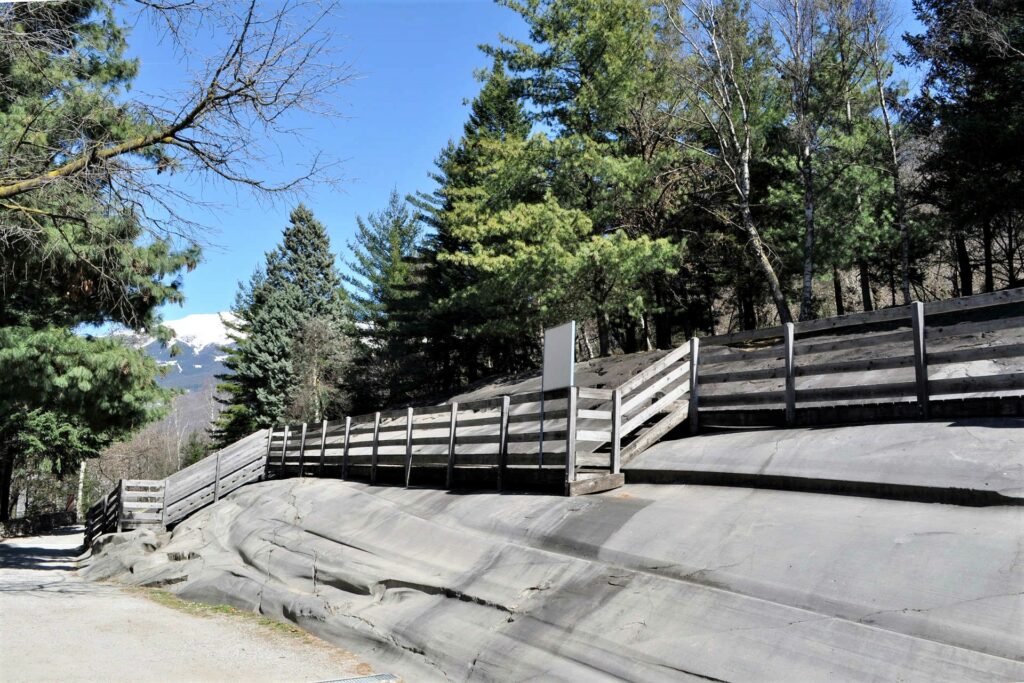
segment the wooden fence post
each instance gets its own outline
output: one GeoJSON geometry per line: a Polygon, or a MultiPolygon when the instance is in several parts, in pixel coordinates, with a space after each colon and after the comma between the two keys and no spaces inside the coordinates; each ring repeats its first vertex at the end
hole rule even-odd
{"type": "Polygon", "coordinates": [[[374,418],[371,464],[371,477],[370,479],[371,485],[376,483],[378,460],[379,444],[379,430],[381,418],[380,412],[376,412],[374,418]]]}
{"type": "Polygon", "coordinates": [[[215,465],[214,498],[214,502],[218,502],[220,495],[220,482],[221,460],[221,455],[222,451],[218,450],[215,456],[215,465]]]}
{"type": "Polygon", "coordinates": [[[700,345],[699,338],[693,337],[690,342],[689,392],[688,415],[688,420],[691,434],[697,434],[699,427],[699,394],[698,371],[700,345]]]}
{"type": "Polygon", "coordinates": [[[406,434],[405,473],[405,487],[408,488],[410,484],[412,464],[412,437],[414,414],[414,407],[407,407],[406,434]]]}
{"type": "Polygon", "coordinates": [[[621,464],[620,448],[621,432],[621,393],[620,389],[614,389],[612,396],[611,419],[611,443],[610,474],[616,474],[620,472],[621,464]]]}
{"type": "Polygon", "coordinates": [[[317,476],[322,478],[325,464],[325,452],[326,448],[327,426],[328,422],[325,418],[322,422],[320,445],[319,464],[317,476]]]}
{"type": "Polygon", "coordinates": [[[285,425],[283,432],[283,439],[280,459],[279,468],[279,477],[283,475],[284,470],[287,447],[290,434],[290,425],[285,425]]]}
{"type": "Polygon", "coordinates": [[[303,477],[305,447],[307,431],[307,423],[303,422],[300,439],[298,467],[298,477],[303,477]]]}
{"type": "Polygon", "coordinates": [[[161,524],[166,530],[168,517],[168,492],[167,479],[164,480],[162,508],[161,509],[161,524]]]}
{"type": "Polygon", "coordinates": [[[499,492],[503,490],[507,473],[508,449],[508,435],[510,404],[510,396],[506,395],[502,397],[502,401],[499,425],[498,466],[497,487],[499,492]]]}
{"type": "Polygon", "coordinates": [[[570,386],[567,391],[566,443],[566,494],[569,494],[569,485],[576,480],[575,462],[578,388],[575,386],[570,386]]]}
{"type": "Polygon", "coordinates": [[[785,421],[788,426],[792,426],[795,422],[796,391],[795,384],[794,343],[795,331],[795,324],[787,321],[784,325],[785,383],[785,421]]]}
{"type": "Polygon", "coordinates": [[[446,477],[446,488],[450,490],[453,484],[455,461],[455,453],[457,424],[458,402],[453,401],[451,404],[448,444],[448,459],[446,477]]]}
{"type": "Polygon", "coordinates": [[[351,416],[346,416],[343,448],[342,465],[342,479],[346,481],[348,477],[349,463],[350,435],[352,419],[351,416]]]}
{"type": "Polygon", "coordinates": [[[268,430],[267,445],[267,452],[262,479],[268,476],[270,468],[272,455],[272,443],[275,427],[271,426],[268,430]]]}
{"type": "Polygon", "coordinates": [[[120,479],[119,483],[117,505],[117,517],[116,530],[119,534],[123,530],[125,497],[125,479],[120,479]]]}
{"type": "Polygon", "coordinates": [[[918,410],[921,417],[925,419],[929,417],[929,401],[928,376],[925,329],[924,306],[922,302],[916,301],[911,304],[911,312],[914,346],[915,375],[917,387],[918,410]]]}

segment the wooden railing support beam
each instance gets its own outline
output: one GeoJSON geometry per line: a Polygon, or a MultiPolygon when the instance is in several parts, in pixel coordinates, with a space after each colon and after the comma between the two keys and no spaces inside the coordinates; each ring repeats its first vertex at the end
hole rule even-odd
{"type": "Polygon", "coordinates": [[[507,476],[508,446],[508,434],[510,403],[511,401],[510,396],[504,395],[502,399],[499,426],[498,461],[497,489],[503,492],[507,476]]]}
{"type": "Polygon", "coordinates": [[[921,417],[925,419],[929,418],[929,396],[924,307],[922,302],[916,301],[911,304],[911,315],[913,332],[915,371],[915,376],[917,387],[917,394],[918,410],[921,417]]]}
{"type": "Polygon", "coordinates": [[[699,338],[693,337],[690,341],[690,347],[689,388],[688,421],[691,434],[697,434],[699,429],[699,383],[698,379],[700,342],[699,338]]]}
{"type": "Polygon", "coordinates": [[[304,476],[304,471],[305,450],[307,431],[307,423],[303,422],[300,438],[300,443],[298,463],[298,477],[301,478],[304,476]]]}
{"type": "Polygon", "coordinates": [[[455,461],[456,436],[457,426],[458,402],[451,402],[448,442],[448,457],[446,475],[446,489],[451,489],[453,484],[455,461]]]}
{"type": "Polygon", "coordinates": [[[795,324],[787,321],[784,325],[784,351],[785,373],[785,417],[787,426],[792,426],[795,422],[796,398],[794,352],[795,324]]]}
{"type": "Polygon", "coordinates": [[[348,480],[349,464],[350,436],[352,420],[351,416],[346,416],[343,448],[342,465],[342,469],[341,476],[343,480],[348,480]]]}
{"type": "Polygon", "coordinates": [[[218,501],[220,496],[221,452],[219,449],[216,455],[214,481],[214,502],[218,501]]]}
{"type": "Polygon", "coordinates": [[[611,432],[610,455],[610,473],[615,474],[619,473],[621,468],[621,449],[622,407],[622,393],[620,389],[615,389],[612,396],[611,417],[612,428],[611,432]]]}
{"type": "Polygon", "coordinates": [[[322,423],[320,443],[319,464],[317,477],[323,477],[323,473],[325,465],[325,453],[326,449],[327,427],[328,422],[325,418],[322,423]]]}
{"type": "Polygon", "coordinates": [[[409,488],[411,477],[413,454],[412,437],[413,429],[414,411],[414,407],[408,407],[406,419],[405,468],[404,479],[405,487],[409,488]]]}
{"type": "Polygon", "coordinates": [[[570,386],[567,391],[567,409],[565,446],[566,450],[565,469],[565,489],[568,496],[570,489],[570,484],[576,481],[576,442],[577,420],[578,390],[576,386],[570,386]]]}
{"type": "Polygon", "coordinates": [[[381,418],[381,414],[379,411],[374,414],[373,438],[372,443],[371,468],[371,477],[370,481],[371,485],[376,484],[379,453],[379,431],[381,418]]]}

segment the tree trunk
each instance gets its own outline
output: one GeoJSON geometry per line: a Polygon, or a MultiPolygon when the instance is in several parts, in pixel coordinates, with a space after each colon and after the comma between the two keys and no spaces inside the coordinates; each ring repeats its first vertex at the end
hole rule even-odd
{"type": "Polygon", "coordinates": [[[624,325],[623,344],[623,349],[624,353],[635,353],[638,349],[638,339],[636,326],[635,322],[627,318],[624,325]]]}
{"type": "Polygon", "coordinates": [[[982,235],[984,270],[984,292],[992,292],[995,290],[993,266],[993,233],[990,220],[986,219],[982,223],[982,235]]]}
{"type": "Polygon", "coordinates": [[[865,260],[860,260],[858,264],[860,286],[861,292],[863,310],[866,312],[874,310],[868,265],[865,260]]]}
{"type": "Polygon", "coordinates": [[[598,316],[599,353],[601,357],[606,357],[610,355],[611,349],[611,327],[607,312],[603,311],[598,316]]]}
{"type": "Polygon", "coordinates": [[[1014,239],[1014,225],[1012,219],[1007,219],[1007,244],[1006,251],[1007,281],[1008,287],[1012,288],[1017,286],[1017,281],[1014,260],[1014,252],[1015,248],[1014,239]]]}
{"type": "Polygon", "coordinates": [[[76,501],[76,522],[81,523],[84,521],[85,513],[85,508],[83,499],[86,465],[86,461],[84,458],[80,464],[76,501]]]}
{"type": "Polygon", "coordinates": [[[833,284],[836,307],[836,315],[839,316],[845,315],[845,308],[843,300],[843,296],[842,285],[838,268],[833,266],[832,272],[833,276],[833,284]]]}
{"type": "Polygon", "coordinates": [[[814,317],[813,308],[813,294],[815,207],[812,160],[810,148],[810,144],[805,142],[802,146],[801,153],[801,174],[803,182],[804,206],[804,256],[803,281],[799,320],[809,320],[814,317]]]}
{"type": "Polygon", "coordinates": [[[671,317],[666,309],[666,305],[665,296],[660,289],[655,291],[655,299],[657,307],[657,312],[653,314],[654,332],[655,339],[654,341],[656,348],[663,349],[668,349],[672,347],[672,330],[671,317]]]}
{"type": "Polygon", "coordinates": [[[889,113],[888,104],[886,100],[884,78],[881,65],[880,47],[877,32],[872,45],[873,49],[871,57],[875,77],[878,100],[890,153],[889,159],[896,219],[901,241],[901,288],[905,305],[909,305],[911,301],[909,273],[909,257],[910,253],[909,232],[906,220],[906,207],[900,175],[900,167],[897,141],[889,113]]]}
{"type": "Polygon", "coordinates": [[[973,278],[972,267],[969,254],[964,236],[961,232],[954,236],[954,242],[956,254],[957,268],[959,273],[961,296],[970,296],[974,294],[973,285],[973,278]]]}
{"type": "Polygon", "coordinates": [[[13,474],[13,457],[1,442],[0,445],[0,522],[10,521],[11,497],[11,489],[13,474]]]}
{"type": "Polygon", "coordinates": [[[741,329],[746,330],[754,330],[757,326],[756,313],[753,294],[751,288],[748,284],[744,284],[739,287],[737,292],[740,316],[740,321],[741,329]]]}

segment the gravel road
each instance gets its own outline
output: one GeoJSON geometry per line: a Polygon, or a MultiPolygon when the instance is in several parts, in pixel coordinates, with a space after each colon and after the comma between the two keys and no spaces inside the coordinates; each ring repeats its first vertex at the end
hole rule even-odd
{"type": "Polygon", "coordinates": [[[85,581],[75,573],[82,536],[79,529],[68,529],[49,536],[11,539],[0,542],[0,682],[81,681],[314,681],[335,680],[371,674],[370,666],[342,649],[306,637],[277,632],[261,624],[231,615],[198,615],[179,611],[114,586],[85,581]]]}

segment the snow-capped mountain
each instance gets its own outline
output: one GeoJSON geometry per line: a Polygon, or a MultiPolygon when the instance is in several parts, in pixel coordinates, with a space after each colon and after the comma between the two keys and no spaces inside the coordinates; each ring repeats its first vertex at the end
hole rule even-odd
{"type": "Polygon", "coordinates": [[[165,321],[163,325],[175,331],[170,343],[163,347],[154,337],[136,334],[130,331],[116,331],[111,334],[123,338],[132,345],[143,349],[161,365],[170,368],[160,382],[165,387],[183,389],[189,392],[202,390],[217,381],[215,376],[226,372],[223,363],[226,357],[223,347],[232,345],[224,322],[235,320],[230,312],[188,315],[178,320],[165,321]]]}

